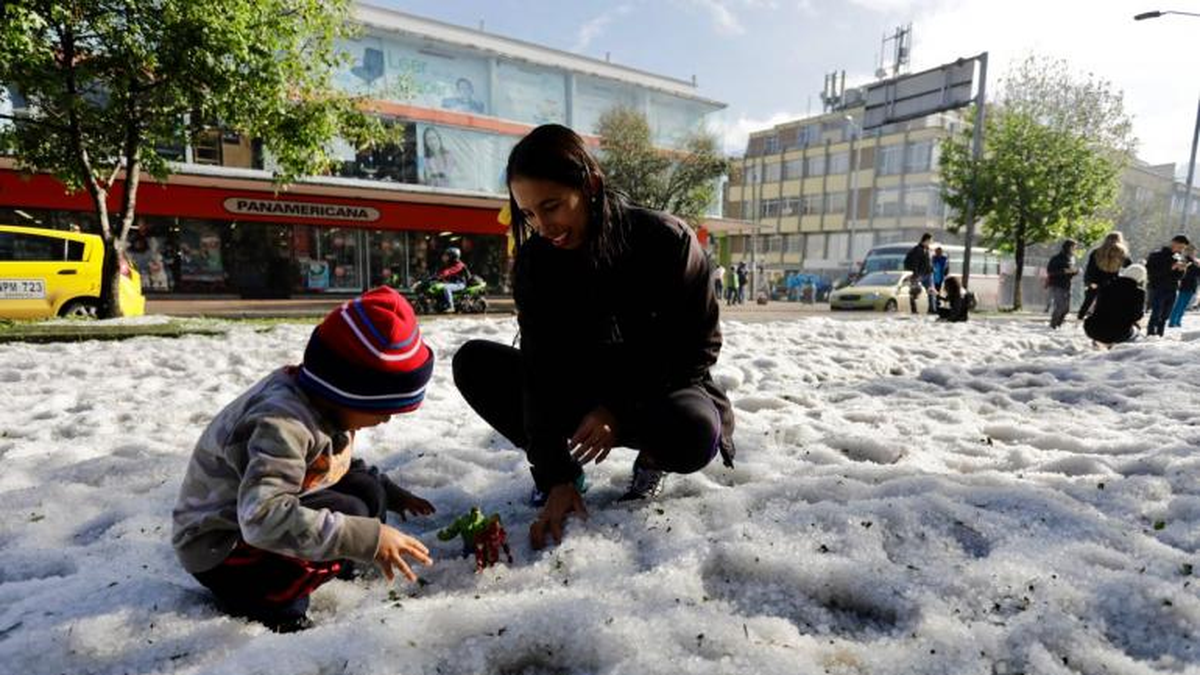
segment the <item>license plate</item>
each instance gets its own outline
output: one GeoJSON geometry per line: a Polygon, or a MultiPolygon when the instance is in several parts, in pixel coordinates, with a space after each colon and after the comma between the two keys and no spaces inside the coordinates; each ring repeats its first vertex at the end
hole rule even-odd
{"type": "Polygon", "coordinates": [[[0,279],[0,299],[42,299],[46,297],[45,283],[44,279],[0,279]]]}

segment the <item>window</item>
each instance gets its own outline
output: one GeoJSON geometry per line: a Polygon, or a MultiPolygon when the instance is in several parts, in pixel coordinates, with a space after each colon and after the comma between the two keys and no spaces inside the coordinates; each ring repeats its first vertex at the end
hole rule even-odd
{"type": "Polygon", "coordinates": [[[826,235],[822,234],[807,234],[805,249],[805,257],[812,259],[823,259],[825,256],[825,243],[826,235]]]}
{"type": "Polygon", "coordinates": [[[758,165],[752,164],[746,167],[744,172],[745,178],[745,184],[752,185],[760,182],[760,173],[758,165]]]}
{"type": "Polygon", "coordinates": [[[903,168],[903,162],[905,146],[902,144],[893,144],[895,145],[881,146],[877,154],[877,170],[880,175],[890,175],[902,173],[903,168]]]}
{"type": "Polygon", "coordinates": [[[783,251],[783,239],[782,235],[774,234],[766,237],[767,243],[767,253],[778,253],[783,251]]]}
{"type": "Polygon", "coordinates": [[[193,160],[195,164],[210,165],[221,165],[221,131],[213,129],[209,129],[200,132],[193,139],[193,160]]]}
{"type": "Polygon", "coordinates": [[[822,197],[819,195],[809,195],[802,198],[801,213],[805,215],[813,215],[821,213],[822,203],[822,197]]]}
{"type": "Polygon", "coordinates": [[[907,146],[906,169],[909,172],[925,172],[930,171],[933,165],[934,155],[934,142],[930,140],[918,141],[920,142],[911,143],[907,146]]]}
{"type": "Polygon", "coordinates": [[[817,155],[811,155],[806,158],[807,168],[806,175],[811,176],[821,176],[825,174],[825,157],[822,153],[817,155]]]}
{"type": "Polygon", "coordinates": [[[803,236],[798,234],[783,234],[783,249],[784,253],[802,253],[802,242],[803,236]]]}
{"type": "Polygon", "coordinates": [[[65,240],[54,237],[14,233],[0,233],[0,260],[29,262],[40,261],[48,262],[64,260],[66,251],[65,240]]]}
{"type": "Polygon", "coordinates": [[[764,143],[764,154],[775,154],[779,152],[779,139],[777,135],[773,135],[765,138],[764,143]]]}
{"type": "Polygon", "coordinates": [[[759,218],[774,218],[780,216],[782,204],[780,199],[767,199],[760,202],[759,218]]]}
{"type": "Polygon", "coordinates": [[[824,212],[830,214],[838,214],[846,212],[847,202],[847,192],[835,192],[824,194],[824,212]]]}
{"type": "Polygon", "coordinates": [[[779,182],[781,179],[781,171],[782,165],[779,163],[771,163],[765,165],[765,175],[764,182],[770,183],[775,182],[779,182]]]}
{"type": "Polygon", "coordinates": [[[901,198],[901,191],[897,188],[879,189],[875,191],[874,200],[874,215],[879,216],[896,216],[900,215],[901,198]]]}
{"type": "Polygon", "coordinates": [[[71,240],[66,240],[66,261],[79,262],[83,261],[84,250],[85,246],[83,242],[71,240]]]}
{"type": "Polygon", "coordinates": [[[803,177],[803,159],[795,159],[784,162],[783,167],[783,176],[784,180],[789,180],[798,179],[803,177]]]}
{"type": "Polygon", "coordinates": [[[799,197],[790,197],[783,200],[782,215],[790,217],[800,215],[802,212],[804,200],[799,197]]]}
{"type": "Polygon", "coordinates": [[[849,233],[832,233],[828,235],[828,247],[827,258],[833,260],[842,260],[847,258],[847,251],[849,239],[849,233]]]}
{"type": "Polygon", "coordinates": [[[821,131],[818,125],[811,125],[802,128],[797,131],[797,143],[802,147],[806,147],[817,142],[820,136],[821,131]]]}
{"type": "Polygon", "coordinates": [[[903,208],[903,214],[907,216],[938,218],[942,217],[942,203],[937,186],[927,186],[912,187],[905,189],[903,208]]]}
{"type": "Polygon", "coordinates": [[[847,173],[849,170],[849,151],[845,151],[830,154],[827,164],[827,173],[830,175],[838,175],[847,173]]]}

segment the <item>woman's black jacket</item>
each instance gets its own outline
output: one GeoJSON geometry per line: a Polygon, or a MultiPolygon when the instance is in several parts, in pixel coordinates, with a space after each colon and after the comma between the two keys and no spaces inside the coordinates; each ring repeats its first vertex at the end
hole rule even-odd
{"type": "Polygon", "coordinates": [[[535,234],[521,246],[516,261],[514,292],[520,330],[527,451],[536,484],[541,490],[576,479],[581,470],[568,453],[566,442],[578,421],[578,407],[605,406],[621,424],[638,418],[648,405],[677,389],[696,385],[712,398],[721,418],[720,450],[726,464],[732,467],[734,418],[730,404],[709,373],[723,345],[709,262],[690,227],[670,215],[613,201],[624,217],[613,219],[622,243],[611,264],[597,265],[587,245],[577,250],[561,250],[535,234]]]}

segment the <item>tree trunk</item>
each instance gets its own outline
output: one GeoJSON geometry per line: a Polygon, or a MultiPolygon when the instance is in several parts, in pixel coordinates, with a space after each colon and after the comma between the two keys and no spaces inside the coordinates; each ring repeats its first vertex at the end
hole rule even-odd
{"type": "Polygon", "coordinates": [[[1022,309],[1022,296],[1023,274],[1025,263],[1026,244],[1025,235],[1026,228],[1023,218],[1018,223],[1015,240],[1015,248],[1014,252],[1015,266],[1015,277],[1013,295],[1013,307],[1014,311],[1018,311],[1022,309]]]}

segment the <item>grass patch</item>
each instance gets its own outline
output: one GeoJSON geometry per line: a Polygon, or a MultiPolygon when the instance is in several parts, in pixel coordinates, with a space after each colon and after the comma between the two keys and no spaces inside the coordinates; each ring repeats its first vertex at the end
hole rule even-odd
{"type": "Polygon", "coordinates": [[[93,340],[121,340],[139,337],[159,337],[176,338],[188,335],[221,335],[228,329],[210,325],[205,325],[195,322],[174,320],[161,323],[139,324],[108,323],[80,320],[76,321],[32,322],[0,322],[0,344],[20,342],[37,343],[74,342],[93,340]]]}

